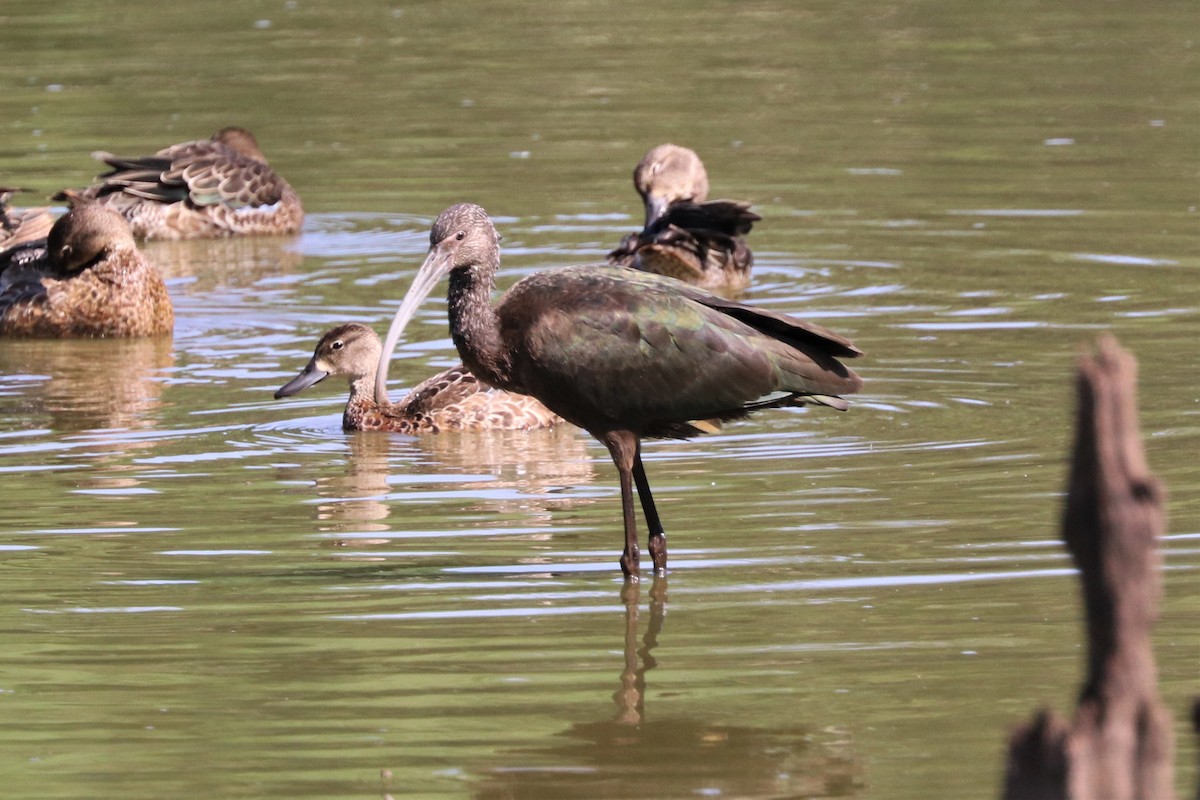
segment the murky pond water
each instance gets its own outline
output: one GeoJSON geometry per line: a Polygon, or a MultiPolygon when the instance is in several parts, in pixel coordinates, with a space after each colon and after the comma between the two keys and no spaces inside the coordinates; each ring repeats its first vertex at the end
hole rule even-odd
{"type": "MultiPolygon", "coordinates": [[[[1110,330],[1140,359],[1143,424],[1150,464],[1170,489],[1164,611],[1156,636],[1163,694],[1177,720],[1179,786],[1194,787],[1195,747],[1182,713],[1197,689],[1200,540],[1200,273],[1197,181],[1200,13],[1190,1],[1143,5],[903,3],[866,7],[780,3],[372,3],[242,2],[204,5],[6,1],[0,19],[6,66],[0,98],[0,180],[47,193],[91,179],[95,148],[136,154],[236,123],[250,127],[311,212],[296,239],[147,245],[177,303],[173,342],[0,342],[0,642],[0,771],[9,797],[773,797],[995,797],[1007,731],[1041,704],[1069,709],[1082,669],[1076,583],[1056,532],[1073,409],[1071,368],[1081,345],[1110,330]],[[771,411],[697,441],[649,443],[645,457],[673,546],[669,579],[622,591],[618,489],[605,450],[576,430],[418,438],[340,432],[343,388],[329,382],[287,402],[270,399],[332,323],[355,320],[383,329],[425,251],[429,222],[446,204],[471,199],[490,209],[504,238],[504,286],[533,270],[595,261],[641,218],[628,173],[647,147],[671,139],[701,152],[718,196],[750,199],[764,218],[749,238],[757,256],[750,301],[819,321],[856,339],[868,388],[849,412],[771,411]]],[[[442,302],[427,303],[392,368],[394,394],[455,360],[442,302]]]]}

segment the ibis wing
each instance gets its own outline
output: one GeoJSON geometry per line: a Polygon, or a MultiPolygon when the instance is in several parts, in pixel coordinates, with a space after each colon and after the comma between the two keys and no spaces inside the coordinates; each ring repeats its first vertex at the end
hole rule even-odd
{"type": "Polygon", "coordinates": [[[704,418],[733,411],[771,391],[771,370],[768,361],[738,340],[704,326],[703,317],[694,307],[682,307],[683,315],[662,316],[663,306],[655,307],[656,316],[645,316],[643,308],[635,305],[582,316],[565,309],[547,313],[526,338],[529,360],[536,369],[523,372],[521,380],[551,407],[571,419],[571,409],[584,409],[586,419],[659,421],[704,418]]]}
{"type": "Polygon", "coordinates": [[[620,267],[575,267],[542,274],[553,275],[560,273],[571,274],[573,280],[586,281],[589,274],[594,281],[627,283],[637,287],[637,291],[665,295],[678,295],[737,319],[769,336],[807,348],[818,348],[832,357],[860,357],[864,353],[851,340],[817,324],[786,314],[745,304],[709,293],[703,289],[668,277],[620,267]]]}
{"type": "Polygon", "coordinates": [[[817,324],[785,314],[744,304],[704,292],[685,285],[682,293],[689,298],[741,321],[763,333],[788,343],[818,347],[835,357],[857,357],[864,354],[851,340],[817,324]]]}
{"type": "Polygon", "coordinates": [[[749,324],[719,308],[697,301],[681,290],[687,285],[622,269],[582,268],[548,273],[520,282],[500,307],[502,328],[507,318],[515,323],[508,330],[521,332],[512,350],[520,354],[515,370],[527,389],[568,419],[581,416],[572,410],[584,409],[588,417],[615,420],[641,420],[654,423],[734,415],[768,397],[795,394],[832,394],[856,389],[857,377],[812,344],[799,348],[749,324]]]}

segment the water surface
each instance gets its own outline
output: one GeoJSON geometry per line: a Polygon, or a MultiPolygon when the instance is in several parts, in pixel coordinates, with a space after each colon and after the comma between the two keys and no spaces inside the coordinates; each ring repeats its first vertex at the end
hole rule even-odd
{"type": "MultiPolygon", "coordinates": [[[[234,123],[250,127],[310,210],[303,234],[292,239],[148,245],[177,303],[177,331],[170,342],[0,342],[0,468],[8,501],[0,518],[0,768],[10,797],[763,797],[996,797],[1006,733],[1042,704],[1069,710],[1083,667],[1075,576],[1056,537],[1073,411],[1071,368],[1082,345],[1109,331],[1137,356],[1148,461],[1170,490],[1163,615],[1155,636],[1163,694],[1177,721],[1179,787],[1194,787],[1195,746],[1183,713],[1197,689],[1200,542],[1196,142],[1200,91],[1194,3],[1164,1],[1133,7],[1023,2],[990,8],[948,0],[867,7],[773,3],[358,3],[336,9],[300,2],[137,5],[9,0],[0,11],[0,43],[8,57],[0,103],[0,179],[46,193],[91,179],[93,149],[139,154],[234,123]],[[646,148],[670,139],[700,151],[717,196],[750,199],[764,219],[750,236],[757,262],[748,300],[830,325],[862,345],[867,389],[846,415],[819,410],[770,411],[701,440],[647,444],[646,462],[673,545],[670,577],[622,591],[618,489],[605,450],[576,430],[412,438],[340,432],[344,388],[330,382],[283,402],[270,394],[302,366],[325,327],[354,320],[383,329],[424,254],[430,220],[448,204],[470,199],[490,209],[504,238],[503,286],[534,270],[598,260],[641,216],[629,172],[646,148]]],[[[413,323],[391,371],[394,395],[456,360],[437,297],[413,323]]]]}

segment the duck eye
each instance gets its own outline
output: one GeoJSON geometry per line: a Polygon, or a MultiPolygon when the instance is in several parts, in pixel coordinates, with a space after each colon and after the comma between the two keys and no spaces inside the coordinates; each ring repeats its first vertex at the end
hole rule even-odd
{"type": "Polygon", "coordinates": [[[338,340],[332,343],[332,349],[339,350],[343,348],[345,342],[338,340]]]}
{"type": "Polygon", "coordinates": [[[462,241],[465,237],[465,231],[461,230],[457,232],[455,237],[457,241],[462,241]]]}

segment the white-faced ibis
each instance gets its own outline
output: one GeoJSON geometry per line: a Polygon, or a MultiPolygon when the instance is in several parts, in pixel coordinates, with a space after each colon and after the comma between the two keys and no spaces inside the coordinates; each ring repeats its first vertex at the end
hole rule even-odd
{"type": "Polygon", "coordinates": [[[343,414],[343,430],[387,431],[410,434],[434,433],[452,430],[527,430],[552,426],[562,421],[533,397],[505,392],[483,384],[463,366],[457,366],[425,380],[413,389],[398,403],[375,401],[375,384],[381,349],[379,338],[372,329],[358,323],[347,323],[329,330],[321,338],[311,359],[298,375],[274,393],[276,399],[293,395],[331,376],[344,375],[350,383],[350,395],[343,414]]]}
{"type": "Polygon", "coordinates": [[[644,230],[626,236],[608,256],[609,263],[675,277],[710,289],[740,290],[749,284],[753,256],[743,237],[761,217],[751,211],[749,203],[725,200],[706,201],[709,189],[707,173],[699,157],[690,149],[670,144],[664,144],[651,149],[636,166],[633,174],[634,184],[645,205],[644,230]]]}
{"type": "Polygon", "coordinates": [[[241,235],[274,235],[298,233],[304,220],[300,198],[288,183],[271,168],[253,135],[243,128],[227,127],[217,132],[211,139],[186,142],[165,148],[150,156],[124,158],[100,151],[92,154],[111,168],[91,186],[81,190],[64,190],[54,197],[72,204],[93,200],[118,210],[129,222],[137,238],[163,240],[214,238],[241,235]]]}
{"type": "Polygon", "coordinates": [[[92,337],[127,337],[165,335],[173,332],[174,315],[170,298],[159,271],[139,251],[126,220],[114,211],[90,202],[72,209],[52,225],[46,243],[30,243],[9,252],[11,256],[0,264],[0,335],[47,338],[92,337]]]}
{"type": "Polygon", "coordinates": [[[33,241],[46,238],[54,219],[47,208],[12,208],[8,203],[12,195],[28,190],[11,187],[0,187],[0,253],[33,241]]]}
{"type": "Polygon", "coordinates": [[[676,280],[621,267],[587,266],[535,273],[519,281],[493,306],[490,299],[500,261],[498,234],[481,207],[463,203],[445,210],[432,225],[430,250],[395,316],[381,355],[376,390],[383,397],[387,364],[398,338],[422,301],[444,275],[449,275],[449,314],[451,335],[465,365],[482,380],[497,387],[534,396],[564,419],[585,429],[608,448],[620,475],[625,539],[621,565],[626,577],[638,576],[639,556],[632,491],[636,485],[649,530],[649,548],[656,572],[666,571],[667,545],[641,459],[642,438],[684,438],[712,429],[712,420],[733,420],[761,408],[814,403],[842,410],[849,406],[839,395],[859,391],[862,379],[836,359],[862,355],[848,339],[793,317],[717,297],[676,280]]]}

